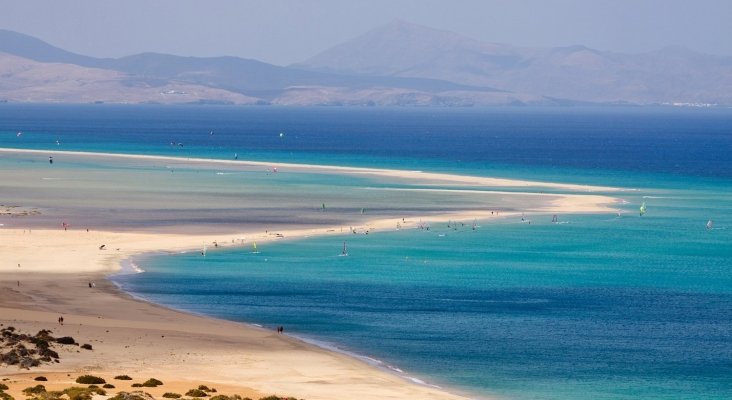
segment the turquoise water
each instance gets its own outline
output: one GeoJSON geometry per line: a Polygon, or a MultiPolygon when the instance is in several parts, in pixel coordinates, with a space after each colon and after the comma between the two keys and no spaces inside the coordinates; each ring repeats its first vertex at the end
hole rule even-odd
{"type": "MultiPolygon", "coordinates": [[[[124,152],[219,158],[246,158],[428,170],[622,186],[637,189],[617,195],[625,201],[621,215],[559,215],[559,224],[551,223],[551,215],[529,215],[531,225],[514,218],[478,223],[478,228],[433,223],[430,230],[406,230],[365,235],[343,235],[261,245],[256,255],[247,247],[211,250],[204,259],[196,252],[136,259],[146,273],[119,276],[114,279],[126,290],[153,301],[186,310],[272,327],[283,325],[288,333],[374,359],[430,383],[475,394],[523,399],[729,399],[732,392],[732,165],[732,112],[726,110],[610,109],[441,110],[213,108],[20,107],[0,109],[0,146],[11,147],[124,152]],[[649,212],[640,218],[637,207],[645,200],[649,212]],[[343,241],[348,243],[349,257],[339,257],[343,241]],[[23,129],[26,142],[18,142],[15,131],[23,129]],[[714,219],[714,230],[704,229],[708,219],[714,219]],[[183,142],[183,147],[170,146],[170,141],[183,142]]],[[[262,196],[271,188],[283,196],[297,188],[316,187],[346,197],[358,192],[360,185],[378,186],[386,183],[303,176],[304,182],[283,175],[282,181],[252,179],[262,196]]],[[[231,210],[246,218],[244,202],[231,210]]],[[[429,204],[429,198],[400,199],[429,204]]],[[[223,193],[233,199],[238,192],[223,193]]]]}
{"type": "Polygon", "coordinates": [[[433,226],[430,231],[414,230],[365,235],[350,235],[259,245],[260,254],[252,254],[248,247],[210,252],[206,258],[194,253],[138,260],[147,273],[116,278],[122,287],[154,301],[223,318],[254,322],[269,326],[285,325],[289,332],[379,360],[430,383],[486,394],[525,399],[645,398],[650,399],[725,399],[732,389],[732,275],[730,269],[732,234],[728,220],[718,221],[719,230],[706,231],[703,218],[710,210],[688,206],[701,197],[730,213],[728,198],[717,198],[705,193],[684,192],[684,196],[653,199],[652,213],[640,218],[632,207],[622,216],[564,216],[554,225],[548,216],[534,216],[531,225],[512,220],[479,224],[480,228],[433,226]],[[338,257],[342,241],[348,241],[349,257],[338,257]]]}

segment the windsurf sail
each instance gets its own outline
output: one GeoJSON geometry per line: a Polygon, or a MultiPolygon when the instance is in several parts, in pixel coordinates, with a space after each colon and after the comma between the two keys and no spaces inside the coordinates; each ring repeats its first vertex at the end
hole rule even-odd
{"type": "Polygon", "coordinates": [[[646,212],[646,204],[644,201],[640,207],[639,212],[640,210],[640,216],[643,216],[646,212]]]}
{"type": "Polygon", "coordinates": [[[709,230],[713,229],[713,222],[710,218],[710,221],[709,219],[706,225],[706,229],[709,230]]]}

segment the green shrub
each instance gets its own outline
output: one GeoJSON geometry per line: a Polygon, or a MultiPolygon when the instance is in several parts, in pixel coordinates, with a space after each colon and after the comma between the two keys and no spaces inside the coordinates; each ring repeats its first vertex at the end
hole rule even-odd
{"type": "Polygon", "coordinates": [[[2,391],[0,391],[0,400],[15,400],[12,396],[2,391]]]}
{"type": "Polygon", "coordinates": [[[207,397],[208,395],[207,393],[200,389],[190,389],[189,391],[185,393],[186,396],[193,397],[207,397]]]}
{"type": "Polygon", "coordinates": [[[75,382],[77,383],[84,384],[103,384],[107,382],[102,378],[90,375],[82,375],[77,378],[75,382]]]}
{"type": "Polygon", "coordinates": [[[115,386],[111,384],[107,383],[102,386],[102,387],[106,389],[111,389],[115,388],[115,386]]]}
{"type": "Polygon", "coordinates": [[[34,378],[35,381],[47,381],[47,378],[44,376],[39,376],[34,378]]]}
{"type": "Polygon", "coordinates": [[[223,395],[217,395],[212,397],[208,400],[242,400],[241,397],[242,396],[236,395],[231,396],[223,395]]]}
{"type": "Polygon", "coordinates": [[[163,382],[154,378],[150,378],[141,385],[144,387],[156,387],[164,384],[163,383],[163,382]]]}
{"type": "Polygon", "coordinates": [[[28,396],[35,394],[38,394],[46,391],[46,389],[44,385],[39,385],[32,387],[30,387],[23,389],[22,393],[28,396]]]}
{"type": "Polygon", "coordinates": [[[199,385],[198,388],[200,390],[202,390],[206,392],[212,392],[214,393],[218,391],[214,388],[210,388],[205,385],[199,385]]]}
{"type": "Polygon", "coordinates": [[[177,399],[183,396],[177,393],[167,392],[163,394],[162,397],[167,398],[177,399]]]}
{"type": "Polygon", "coordinates": [[[140,383],[135,383],[130,386],[133,387],[137,388],[142,387],[142,384],[140,383]]]}
{"type": "Polygon", "coordinates": [[[70,400],[91,400],[92,396],[92,391],[87,388],[79,387],[71,387],[63,390],[63,393],[68,396],[70,400]]]}
{"type": "Polygon", "coordinates": [[[92,345],[88,344],[84,344],[79,347],[83,348],[81,349],[92,350],[92,345]]]}
{"type": "Polygon", "coordinates": [[[132,378],[130,376],[126,375],[117,375],[119,376],[115,376],[114,379],[119,380],[132,380],[132,378]]]}
{"type": "Polygon", "coordinates": [[[131,392],[133,393],[125,392],[119,392],[114,396],[108,399],[109,400],[148,400],[148,398],[144,397],[142,392],[131,392]]]}
{"type": "Polygon", "coordinates": [[[4,390],[8,390],[9,388],[6,384],[0,383],[0,391],[4,390]]]}

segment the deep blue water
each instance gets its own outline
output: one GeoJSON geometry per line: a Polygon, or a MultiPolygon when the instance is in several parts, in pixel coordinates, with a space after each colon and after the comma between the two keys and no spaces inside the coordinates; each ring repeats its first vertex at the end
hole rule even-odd
{"type": "Polygon", "coordinates": [[[732,109],[628,108],[528,108],[451,109],[220,107],[168,106],[128,106],[94,105],[80,106],[0,104],[0,146],[12,147],[121,152],[191,156],[229,159],[237,152],[242,159],[254,159],[397,167],[416,169],[430,168],[490,173],[508,168],[513,174],[525,172],[553,177],[578,178],[566,175],[567,170],[590,172],[611,179],[621,177],[628,172],[658,173],[663,175],[732,178],[729,155],[732,150],[732,109]],[[15,137],[17,131],[25,132],[20,138],[15,137]]]}
{"type": "Polygon", "coordinates": [[[40,106],[0,105],[0,147],[106,151],[222,158],[257,159],[420,169],[633,187],[641,190],[622,194],[628,212],[619,218],[605,215],[563,216],[560,224],[551,224],[548,216],[535,216],[531,225],[509,220],[454,231],[438,225],[428,232],[417,230],[312,239],[261,246],[259,255],[246,248],[212,251],[203,259],[196,252],[135,260],[148,272],[114,278],[124,288],[146,298],[183,309],[269,326],[284,325],[288,332],[380,360],[429,382],[473,392],[519,399],[729,399],[732,393],[732,160],[732,110],[649,109],[645,108],[471,109],[375,109],[190,107],[40,106]],[[642,218],[637,215],[637,203],[649,201],[651,211],[642,218]],[[349,257],[337,257],[343,240],[349,243],[349,257]],[[715,230],[703,229],[708,218],[715,219],[715,230]]]}

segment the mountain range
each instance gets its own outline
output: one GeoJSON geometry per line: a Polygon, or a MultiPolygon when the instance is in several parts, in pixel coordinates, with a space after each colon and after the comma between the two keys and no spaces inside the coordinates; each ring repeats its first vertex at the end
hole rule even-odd
{"type": "Polygon", "coordinates": [[[333,47],[304,61],[285,67],[237,57],[186,57],[154,53],[145,53],[119,58],[97,58],[71,53],[29,36],[0,29],[0,101],[14,102],[205,103],[295,105],[467,106],[496,105],[630,104],[663,104],[732,105],[732,57],[713,56],[674,46],[642,54],[626,54],[600,51],[581,46],[549,48],[529,48],[483,42],[452,33],[399,21],[395,21],[333,47]]]}

